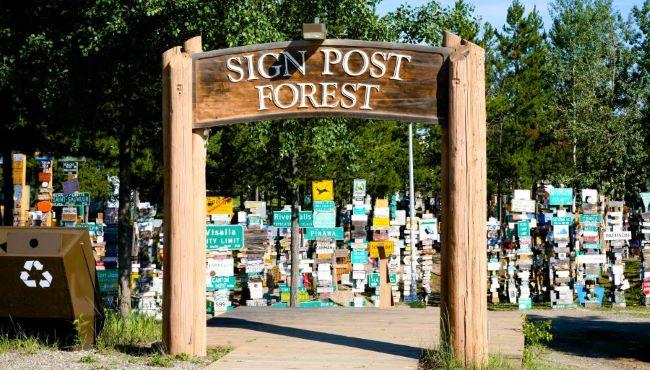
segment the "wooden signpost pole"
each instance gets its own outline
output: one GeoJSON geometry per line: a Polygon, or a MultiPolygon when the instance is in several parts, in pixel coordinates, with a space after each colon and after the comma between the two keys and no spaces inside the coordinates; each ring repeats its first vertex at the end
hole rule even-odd
{"type": "MultiPolygon", "coordinates": [[[[192,160],[194,208],[194,223],[193,227],[195,238],[193,246],[190,251],[194,253],[193,265],[195,289],[195,311],[192,316],[193,322],[193,355],[202,356],[206,355],[205,292],[205,281],[206,253],[205,249],[206,241],[206,181],[207,129],[193,129],[192,134],[192,160]]],[[[184,52],[191,54],[202,52],[202,40],[200,35],[186,41],[183,45],[184,52]]]]}
{"type": "MultiPolygon", "coordinates": [[[[180,53],[180,48],[172,48],[163,55],[164,81],[168,82],[164,88],[163,103],[169,106],[163,108],[165,177],[165,210],[164,219],[165,233],[163,319],[165,323],[163,337],[167,351],[173,354],[183,353],[198,355],[205,353],[205,334],[205,321],[198,326],[195,321],[198,316],[205,318],[205,304],[197,306],[198,298],[204,296],[204,292],[197,291],[198,286],[196,269],[199,264],[196,257],[197,241],[195,214],[193,159],[192,108],[192,62],[188,53],[180,53]],[[165,80],[168,72],[169,80],[165,80]],[[204,347],[200,350],[196,350],[200,346],[204,347]]],[[[203,263],[200,271],[204,271],[203,263]]]]}
{"type": "Polygon", "coordinates": [[[451,346],[457,357],[467,365],[483,365],[487,363],[487,312],[486,259],[485,248],[487,207],[486,202],[486,129],[484,51],[476,45],[460,40],[457,36],[445,33],[445,46],[455,48],[449,59],[450,90],[449,114],[448,127],[443,132],[443,140],[448,140],[443,146],[443,179],[447,180],[443,189],[445,236],[443,240],[442,273],[441,331],[444,340],[451,346]]]}

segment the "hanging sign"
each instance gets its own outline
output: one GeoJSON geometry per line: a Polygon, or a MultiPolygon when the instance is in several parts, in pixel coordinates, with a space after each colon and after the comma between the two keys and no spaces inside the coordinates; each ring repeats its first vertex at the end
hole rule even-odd
{"type": "Polygon", "coordinates": [[[77,207],[63,207],[62,209],[61,216],[61,220],[65,222],[75,222],[77,219],[77,207]]]}
{"type": "Polygon", "coordinates": [[[110,269],[108,270],[98,270],[96,271],[98,286],[100,293],[113,293],[118,292],[119,288],[118,277],[118,269],[110,269]]]}
{"type": "Polygon", "coordinates": [[[236,287],[236,278],[233,276],[208,276],[206,283],[206,290],[210,291],[226,289],[229,290],[234,290],[236,287]]]}
{"type": "Polygon", "coordinates": [[[60,163],[62,164],[63,168],[63,173],[65,174],[72,175],[76,175],[78,172],[78,162],[76,161],[61,161],[60,163]]]}
{"type": "Polygon", "coordinates": [[[313,227],[313,213],[310,211],[300,211],[299,214],[299,226],[300,228],[313,227]]]}
{"type": "Polygon", "coordinates": [[[314,211],[325,212],[334,212],[335,210],[335,205],[334,201],[314,201],[313,204],[314,211]]]}
{"type": "Polygon", "coordinates": [[[74,178],[69,180],[62,183],[63,191],[65,195],[68,195],[79,191],[79,185],[78,178],[74,178]]]}
{"type": "Polygon", "coordinates": [[[368,259],[368,252],[366,249],[354,248],[351,252],[350,259],[350,263],[355,264],[363,264],[367,263],[368,259]]]}
{"type": "Polygon", "coordinates": [[[273,225],[274,227],[285,228],[290,228],[291,226],[291,211],[274,211],[273,214],[273,225]]]}
{"type": "Polygon", "coordinates": [[[551,188],[549,196],[549,204],[557,206],[571,205],[573,202],[573,188],[551,188]]]}
{"type": "Polygon", "coordinates": [[[362,179],[354,179],[353,186],[353,196],[361,198],[361,197],[365,197],[366,193],[366,180],[362,179]]]}
{"type": "Polygon", "coordinates": [[[243,226],[239,225],[206,225],[206,246],[207,250],[241,250],[244,246],[244,239],[243,226]]]}
{"type": "Polygon", "coordinates": [[[534,213],[535,211],[535,201],[533,200],[517,199],[513,199],[511,205],[511,211],[513,212],[517,212],[534,213]]]}
{"type": "Polygon", "coordinates": [[[517,224],[517,233],[519,237],[529,237],[531,236],[530,231],[530,225],[528,221],[518,221],[517,224]]]}
{"type": "Polygon", "coordinates": [[[372,241],[368,243],[368,248],[369,256],[373,258],[378,258],[382,257],[386,258],[393,253],[395,245],[394,241],[372,241]],[[380,253],[380,249],[383,249],[384,253],[380,253]]]}
{"type": "Polygon", "coordinates": [[[572,218],[567,216],[563,217],[553,217],[551,220],[551,225],[555,226],[558,225],[572,225],[572,218]]]}
{"type": "Polygon", "coordinates": [[[327,228],[336,227],[336,212],[327,212],[313,211],[313,227],[327,228]]]}
{"type": "Polygon", "coordinates": [[[632,238],[631,233],[631,231],[606,231],[604,234],[604,241],[625,240],[629,240],[632,238]]]}
{"type": "MultiPolygon", "coordinates": [[[[333,201],[334,197],[333,188],[333,180],[322,180],[318,181],[312,181],[312,192],[314,203],[317,201],[333,201]]],[[[316,210],[316,208],[313,209],[316,210]]]]}
{"type": "Polygon", "coordinates": [[[89,205],[90,201],[90,197],[89,193],[76,193],[68,194],[58,193],[54,193],[52,197],[52,206],[71,206],[73,205],[78,206],[89,205]]]}
{"type": "Polygon", "coordinates": [[[324,228],[310,227],[306,227],[305,230],[304,236],[306,240],[329,239],[340,240],[344,239],[343,227],[324,228]]]}
{"type": "Polygon", "coordinates": [[[448,100],[447,74],[441,72],[451,49],[417,45],[329,39],[322,41],[295,41],[256,45],[192,54],[194,73],[193,93],[194,117],[194,128],[207,127],[238,122],[281,118],[354,115],[367,119],[387,119],[431,123],[446,115],[445,105],[448,100]]]}
{"type": "Polygon", "coordinates": [[[600,224],[601,222],[601,216],[596,214],[581,214],[580,217],[580,223],[589,223],[600,224]]]}
{"type": "Polygon", "coordinates": [[[213,196],[206,196],[206,215],[222,214],[226,214],[232,217],[233,213],[233,197],[213,196]]]}

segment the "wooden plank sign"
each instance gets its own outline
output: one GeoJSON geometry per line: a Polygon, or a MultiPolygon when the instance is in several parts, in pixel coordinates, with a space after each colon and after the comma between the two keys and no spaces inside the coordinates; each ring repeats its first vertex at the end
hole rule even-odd
{"type": "Polygon", "coordinates": [[[298,117],[340,116],[373,119],[388,119],[433,123],[445,116],[448,98],[446,70],[443,66],[451,50],[426,46],[347,40],[326,40],[321,43],[306,41],[283,42],[211,51],[191,55],[194,63],[193,90],[194,107],[193,126],[199,128],[241,122],[298,117]]]}

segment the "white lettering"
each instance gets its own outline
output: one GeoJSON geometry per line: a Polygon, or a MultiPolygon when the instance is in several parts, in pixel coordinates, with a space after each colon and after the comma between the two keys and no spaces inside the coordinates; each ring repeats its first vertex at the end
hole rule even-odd
{"type": "Polygon", "coordinates": [[[266,98],[267,99],[272,100],[273,98],[273,89],[272,85],[264,85],[260,86],[256,86],[257,91],[258,89],[259,109],[257,110],[264,110],[268,109],[265,103],[266,98]],[[269,89],[269,93],[264,95],[264,91],[267,87],[269,89]]]}
{"type": "Polygon", "coordinates": [[[248,80],[256,80],[259,78],[255,76],[254,70],[254,66],[253,55],[248,55],[243,57],[246,58],[248,62],[248,69],[249,75],[248,80]]]}
{"type": "Polygon", "coordinates": [[[282,55],[284,56],[284,65],[285,69],[284,76],[287,77],[292,76],[289,72],[288,62],[294,65],[297,69],[304,76],[306,72],[305,61],[305,57],[306,51],[304,50],[299,51],[302,58],[302,63],[298,63],[298,62],[290,53],[286,51],[282,51],[282,55]]]}
{"type": "Polygon", "coordinates": [[[346,73],[351,76],[358,76],[366,72],[369,66],[369,62],[367,54],[364,52],[359,50],[353,49],[346,53],[343,59],[343,68],[346,73]],[[353,53],[356,53],[360,55],[363,63],[361,69],[356,72],[352,72],[350,68],[349,60],[353,53]]]}
{"type": "Polygon", "coordinates": [[[371,57],[371,62],[373,66],[379,69],[378,73],[375,68],[371,68],[370,75],[374,78],[379,78],[383,77],[386,72],[386,66],[384,62],[388,58],[388,54],[384,52],[374,52],[371,57]],[[378,57],[382,57],[383,61],[378,58],[378,57]]]}
{"type": "Polygon", "coordinates": [[[228,58],[227,63],[227,69],[231,71],[236,72],[240,75],[239,76],[238,78],[233,77],[229,72],[228,76],[229,80],[232,82],[238,82],[242,80],[243,78],[244,72],[242,67],[241,66],[241,60],[240,56],[235,58],[228,58]],[[237,65],[234,64],[235,60],[239,64],[237,65]]]}
{"type": "Polygon", "coordinates": [[[357,98],[355,94],[354,93],[357,89],[357,85],[355,84],[350,83],[346,83],[342,86],[341,91],[342,95],[350,100],[349,104],[347,103],[342,99],[341,98],[340,105],[342,108],[349,109],[355,106],[357,102],[357,98]],[[351,89],[351,91],[347,90],[351,89]]]}
{"type": "Polygon", "coordinates": [[[296,104],[297,104],[299,97],[299,93],[298,88],[294,85],[290,83],[282,83],[275,87],[273,97],[274,104],[281,109],[286,109],[290,108],[296,104]],[[281,89],[285,86],[289,88],[292,94],[291,101],[289,104],[282,104],[280,99],[280,95],[281,89]]]}
{"type": "Polygon", "coordinates": [[[402,54],[393,53],[389,53],[388,58],[389,59],[393,57],[393,56],[396,57],[396,63],[393,76],[389,78],[395,80],[402,80],[399,76],[400,69],[402,60],[405,59],[409,62],[411,61],[411,56],[402,54]]]}
{"type": "Polygon", "coordinates": [[[279,54],[275,53],[266,53],[262,54],[258,60],[258,71],[261,77],[271,79],[279,76],[281,72],[281,65],[273,64],[268,68],[273,69],[272,75],[268,73],[266,67],[265,69],[264,61],[266,57],[270,56],[274,57],[276,62],[279,60],[279,54]]]}
{"type": "Polygon", "coordinates": [[[372,89],[377,89],[375,90],[379,91],[380,87],[379,85],[363,84],[358,84],[358,89],[364,87],[366,88],[365,93],[365,100],[360,109],[369,110],[374,109],[370,107],[370,101],[372,89]]]}
{"type": "Polygon", "coordinates": [[[328,103],[329,98],[335,98],[336,96],[336,91],[338,84],[336,83],[320,83],[320,84],[322,88],[322,98],[321,107],[325,107],[334,108],[338,106],[339,101],[337,100],[331,103],[328,103]],[[334,87],[334,91],[330,91],[330,87],[334,87]]]}
{"type": "Polygon", "coordinates": [[[298,83],[301,91],[301,102],[298,108],[308,108],[306,101],[308,98],[312,106],[317,108],[321,106],[315,101],[314,95],[316,92],[316,86],[312,83],[298,83]],[[310,89],[310,93],[306,92],[308,86],[310,89]]]}
{"type": "Polygon", "coordinates": [[[333,74],[330,69],[330,65],[340,63],[342,59],[342,54],[340,50],[336,49],[320,49],[323,54],[324,61],[323,64],[323,71],[322,75],[331,75],[333,74]],[[331,57],[332,53],[335,57],[333,60],[331,57]]]}

